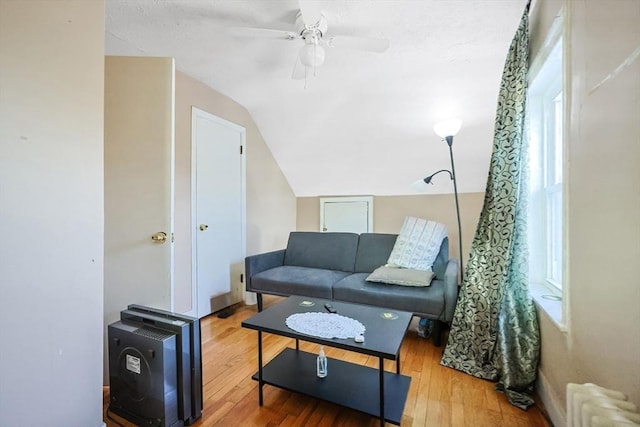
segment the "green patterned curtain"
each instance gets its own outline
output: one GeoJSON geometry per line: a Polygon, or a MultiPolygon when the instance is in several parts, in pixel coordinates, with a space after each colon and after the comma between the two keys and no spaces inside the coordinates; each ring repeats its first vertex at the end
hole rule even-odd
{"type": "Polygon", "coordinates": [[[525,112],[528,64],[528,22],[529,2],[526,6],[518,29],[513,39],[504,68],[497,108],[493,149],[483,208],[471,248],[466,271],[441,364],[480,378],[497,381],[497,389],[506,393],[509,400],[513,405],[526,409],[534,403],[531,397],[539,360],[540,339],[536,310],[528,289],[528,258],[526,230],[528,167],[525,133],[525,112]]]}

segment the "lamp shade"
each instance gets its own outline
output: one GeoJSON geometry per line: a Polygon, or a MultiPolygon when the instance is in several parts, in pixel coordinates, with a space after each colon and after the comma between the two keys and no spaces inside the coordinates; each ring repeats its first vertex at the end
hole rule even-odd
{"type": "Polygon", "coordinates": [[[449,136],[455,136],[459,131],[461,127],[462,123],[462,119],[450,119],[435,124],[433,128],[435,133],[442,138],[445,138],[449,136]]]}
{"type": "Polygon", "coordinates": [[[425,181],[423,180],[425,179],[420,179],[413,182],[410,186],[410,188],[416,192],[421,193],[425,193],[427,192],[429,187],[425,181]]]}
{"type": "Polygon", "coordinates": [[[299,53],[299,57],[302,64],[306,67],[318,67],[322,65],[325,59],[325,52],[322,46],[312,43],[306,43],[301,49],[299,53]]]}

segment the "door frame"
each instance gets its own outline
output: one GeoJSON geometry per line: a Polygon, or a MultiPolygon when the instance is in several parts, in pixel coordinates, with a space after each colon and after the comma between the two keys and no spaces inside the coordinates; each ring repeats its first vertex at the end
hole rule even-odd
{"type": "Polygon", "coordinates": [[[367,222],[367,232],[372,234],[373,230],[373,196],[342,196],[340,197],[320,197],[320,216],[319,231],[324,232],[324,216],[325,204],[330,203],[338,203],[361,202],[367,202],[367,211],[368,215],[367,222]]]}
{"type": "MultiPolygon", "coordinates": [[[[197,261],[197,199],[197,145],[195,140],[196,130],[196,117],[208,119],[240,133],[241,139],[242,155],[240,156],[241,166],[241,249],[243,258],[246,254],[246,129],[242,126],[217,116],[199,108],[192,106],[191,110],[191,219],[191,291],[192,307],[189,315],[200,318],[200,313],[198,313],[198,292],[197,261]]],[[[243,266],[243,276],[246,276],[243,266]]]]}

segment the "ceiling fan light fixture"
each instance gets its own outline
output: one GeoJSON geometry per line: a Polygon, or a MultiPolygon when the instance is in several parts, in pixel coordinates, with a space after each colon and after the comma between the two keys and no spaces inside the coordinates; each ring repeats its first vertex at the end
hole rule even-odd
{"type": "Polygon", "coordinates": [[[316,44],[311,43],[307,43],[301,49],[299,53],[299,57],[302,64],[306,67],[317,67],[322,65],[325,59],[325,51],[323,47],[316,44]]]}

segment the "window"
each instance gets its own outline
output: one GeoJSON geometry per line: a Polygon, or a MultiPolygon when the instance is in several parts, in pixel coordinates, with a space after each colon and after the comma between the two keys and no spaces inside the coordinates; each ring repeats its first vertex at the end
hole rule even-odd
{"type": "Polygon", "coordinates": [[[562,255],[563,241],[562,237],[563,223],[562,185],[563,145],[562,133],[563,129],[562,122],[562,90],[554,90],[553,95],[549,97],[548,104],[543,107],[548,112],[550,117],[545,120],[549,130],[545,131],[544,144],[545,148],[542,165],[545,175],[544,188],[547,226],[545,239],[547,247],[546,264],[546,280],[558,288],[562,288],[562,255]]]}
{"type": "Polygon", "coordinates": [[[548,285],[560,295],[564,280],[564,206],[563,202],[564,148],[564,119],[562,49],[562,39],[558,37],[552,48],[548,50],[548,54],[539,61],[537,69],[532,67],[529,95],[528,113],[530,169],[529,218],[530,260],[530,278],[533,283],[548,285]]]}

